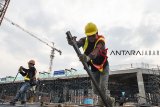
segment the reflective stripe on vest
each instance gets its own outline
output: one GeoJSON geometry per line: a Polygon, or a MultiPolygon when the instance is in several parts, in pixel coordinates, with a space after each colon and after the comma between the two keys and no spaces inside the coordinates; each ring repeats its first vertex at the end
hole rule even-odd
{"type": "Polygon", "coordinates": [[[91,60],[91,62],[95,68],[96,68],[101,72],[103,72],[103,68],[104,64],[107,60],[107,57],[103,57],[105,58],[101,65],[97,65],[93,63],[93,60],[91,60]]]}
{"type": "Polygon", "coordinates": [[[29,76],[28,78],[28,73],[24,78],[24,80],[30,80],[29,76]]]}
{"type": "MultiPolygon", "coordinates": [[[[95,68],[96,68],[101,72],[103,72],[103,66],[107,59],[107,56],[104,56],[105,59],[104,60],[102,64],[101,65],[97,65],[93,63],[93,60],[91,60],[91,62],[95,68]]],[[[97,44],[101,39],[104,43],[105,41],[105,40],[103,36],[99,36],[99,37],[94,46],[94,50],[95,49],[97,44]]],[[[88,38],[86,37],[85,43],[83,48],[84,52],[85,52],[88,46],[88,38]]],[[[106,51],[108,50],[107,48],[106,51]]]]}
{"type": "Polygon", "coordinates": [[[85,43],[83,49],[84,53],[85,52],[88,46],[88,38],[86,36],[85,43]]]}

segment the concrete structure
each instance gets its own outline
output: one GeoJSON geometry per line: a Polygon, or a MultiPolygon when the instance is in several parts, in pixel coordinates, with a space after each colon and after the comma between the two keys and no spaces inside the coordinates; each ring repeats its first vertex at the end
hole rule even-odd
{"type": "MultiPolygon", "coordinates": [[[[110,72],[109,85],[110,92],[112,97],[116,98],[116,101],[120,103],[132,101],[130,102],[136,102],[140,104],[149,103],[147,104],[157,105],[160,101],[160,73],[159,69],[155,68],[134,67],[132,64],[129,68],[128,66],[124,69],[117,68],[120,70],[116,70],[112,69],[110,72]]],[[[40,101],[38,98],[39,98],[39,96],[46,97],[42,99],[49,99],[49,101],[54,102],[72,102],[76,104],[81,104],[83,103],[83,99],[87,97],[91,97],[95,99],[96,101],[96,97],[93,95],[91,85],[91,81],[87,74],[83,74],[85,75],[64,76],[60,77],[48,78],[44,78],[39,81],[39,85],[37,86],[36,91],[40,94],[36,94],[37,98],[37,100],[35,101],[40,101]]],[[[21,82],[18,82],[14,84],[10,83],[1,83],[0,86],[0,90],[1,96],[5,95],[10,96],[14,96],[16,92],[21,85],[21,82]]]]}
{"type": "Polygon", "coordinates": [[[139,68],[135,68],[131,67],[131,68],[123,70],[119,70],[111,71],[110,74],[110,86],[112,86],[111,91],[112,92],[115,88],[114,89],[116,83],[118,84],[122,84],[120,88],[119,86],[118,89],[118,90],[122,92],[126,91],[127,94],[128,92],[128,96],[135,96],[137,97],[136,101],[137,100],[139,104],[150,103],[156,103],[160,102],[160,73],[159,69],[151,68],[153,69],[139,68]],[[154,99],[156,99],[156,101],[150,101],[154,99]],[[121,88],[122,87],[126,87],[126,88],[125,89],[121,88]],[[155,86],[151,85],[154,84],[155,84],[155,86]],[[154,79],[154,80],[152,79],[153,77],[154,79]],[[153,97],[153,96],[157,96],[155,97],[153,97]],[[128,86],[127,88],[126,86],[128,86]],[[152,97],[151,99],[151,95],[152,97]],[[153,88],[154,87],[156,88],[153,88]]]}

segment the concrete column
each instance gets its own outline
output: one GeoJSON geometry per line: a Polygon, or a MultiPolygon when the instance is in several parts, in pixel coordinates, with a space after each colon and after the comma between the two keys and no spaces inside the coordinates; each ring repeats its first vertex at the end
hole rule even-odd
{"type": "Polygon", "coordinates": [[[138,84],[139,94],[140,97],[138,103],[142,104],[145,103],[146,103],[146,99],[143,98],[146,98],[145,91],[143,78],[142,73],[143,72],[139,71],[137,73],[137,80],[138,84]]]}

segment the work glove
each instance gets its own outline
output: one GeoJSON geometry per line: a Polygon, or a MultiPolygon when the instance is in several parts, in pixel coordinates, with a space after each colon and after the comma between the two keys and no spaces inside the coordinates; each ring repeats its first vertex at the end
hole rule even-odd
{"type": "Polygon", "coordinates": [[[84,54],[83,54],[79,56],[80,61],[85,62],[89,62],[90,61],[90,57],[84,54]]]}
{"type": "Polygon", "coordinates": [[[24,67],[20,66],[18,72],[22,72],[22,68],[24,67]]]}
{"type": "Polygon", "coordinates": [[[68,40],[68,44],[72,46],[73,45],[73,41],[68,39],[66,40],[68,40]]]}
{"type": "Polygon", "coordinates": [[[73,41],[77,41],[76,40],[77,37],[75,36],[73,37],[71,38],[73,39],[68,39],[67,37],[68,44],[72,46],[73,45],[73,41]]]}

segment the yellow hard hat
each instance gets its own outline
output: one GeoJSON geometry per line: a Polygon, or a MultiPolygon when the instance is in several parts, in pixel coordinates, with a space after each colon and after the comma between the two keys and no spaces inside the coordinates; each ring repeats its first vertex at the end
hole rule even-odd
{"type": "Polygon", "coordinates": [[[35,65],[35,61],[33,60],[31,60],[27,63],[35,65]]]}
{"type": "Polygon", "coordinates": [[[85,33],[88,37],[89,36],[96,34],[98,31],[97,26],[93,23],[92,22],[88,23],[85,27],[85,33]]]}

